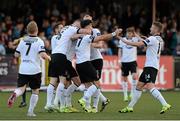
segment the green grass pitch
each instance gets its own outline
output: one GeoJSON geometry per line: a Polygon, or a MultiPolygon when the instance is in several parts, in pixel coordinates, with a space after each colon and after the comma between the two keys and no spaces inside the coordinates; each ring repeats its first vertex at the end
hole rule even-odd
{"type": "MultiPolygon", "coordinates": [[[[44,107],[46,100],[46,94],[45,92],[41,92],[39,97],[39,101],[35,110],[37,117],[33,118],[30,118],[26,116],[28,106],[25,108],[18,108],[18,106],[21,100],[21,97],[17,99],[17,100],[13,107],[9,109],[8,107],[7,109],[7,100],[10,94],[11,93],[8,93],[0,92],[0,120],[8,120],[15,119],[20,120],[33,119],[44,120],[42,119],[51,120],[55,119],[58,120],[89,120],[134,120],[132,119],[139,120],[173,120],[180,119],[180,92],[168,91],[164,92],[162,92],[162,93],[166,99],[172,106],[172,107],[169,111],[164,114],[159,114],[159,112],[161,108],[161,106],[158,101],[153,98],[148,92],[143,93],[142,97],[134,108],[134,112],[132,113],[122,114],[118,113],[118,110],[125,107],[128,103],[124,102],[123,101],[122,97],[122,93],[118,92],[105,92],[104,95],[108,97],[111,101],[111,102],[108,106],[104,112],[102,112],[94,114],[90,114],[82,112],[80,113],[48,113],[44,111],[44,107]]],[[[82,111],[81,108],[77,102],[77,101],[82,95],[82,93],[76,92],[73,96],[73,104],[74,106],[82,111]]],[[[29,103],[30,92],[28,92],[27,96],[27,100],[29,103]]]]}

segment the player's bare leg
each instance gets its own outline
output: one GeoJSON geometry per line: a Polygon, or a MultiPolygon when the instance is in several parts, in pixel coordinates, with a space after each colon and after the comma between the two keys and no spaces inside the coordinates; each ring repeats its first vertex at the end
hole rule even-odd
{"type": "Polygon", "coordinates": [[[26,85],[22,86],[24,87],[20,87],[16,89],[15,90],[11,95],[8,100],[8,104],[7,102],[9,108],[12,107],[13,103],[14,104],[16,98],[23,94],[26,88],[26,85]]]}
{"type": "Polygon", "coordinates": [[[128,80],[127,76],[122,76],[122,90],[123,88],[124,101],[127,102],[128,100],[128,80]]]}
{"type": "Polygon", "coordinates": [[[28,111],[27,116],[34,117],[37,115],[35,114],[34,113],[34,109],[36,106],[39,98],[38,94],[39,96],[39,89],[32,89],[32,93],[30,98],[30,102],[28,111]]]}
{"type": "Polygon", "coordinates": [[[164,113],[171,108],[171,105],[168,104],[162,95],[159,90],[157,90],[154,83],[147,83],[146,86],[147,88],[150,92],[152,96],[160,102],[162,106],[162,111],[161,109],[160,114],[163,114],[164,113]]]}
{"type": "Polygon", "coordinates": [[[46,106],[44,107],[46,111],[51,112],[53,111],[52,104],[54,96],[54,91],[57,86],[57,84],[58,78],[52,77],[50,77],[50,83],[47,88],[47,99],[46,106]]]}

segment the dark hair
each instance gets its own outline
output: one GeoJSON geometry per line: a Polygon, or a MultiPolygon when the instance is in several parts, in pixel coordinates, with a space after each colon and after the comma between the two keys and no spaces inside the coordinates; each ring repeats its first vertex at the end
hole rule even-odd
{"type": "Polygon", "coordinates": [[[82,20],[81,23],[80,23],[82,28],[83,28],[91,24],[93,22],[90,20],[82,20]]]}
{"type": "Polygon", "coordinates": [[[163,27],[162,23],[157,21],[153,22],[153,26],[154,24],[157,28],[158,26],[159,31],[161,32],[161,31],[163,27]]]}
{"type": "Polygon", "coordinates": [[[126,32],[130,32],[134,33],[135,31],[134,27],[128,27],[126,30],[126,32]]]}
{"type": "Polygon", "coordinates": [[[53,32],[55,32],[55,28],[56,30],[60,24],[61,26],[61,23],[59,22],[55,24],[53,28],[53,32]]]}

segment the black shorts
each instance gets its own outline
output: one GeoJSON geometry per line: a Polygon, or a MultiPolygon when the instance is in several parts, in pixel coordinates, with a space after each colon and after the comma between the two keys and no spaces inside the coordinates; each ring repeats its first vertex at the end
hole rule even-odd
{"type": "Polygon", "coordinates": [[[142,74],[140,76],[139,81],[145,83],[155,83],[157,74],[158,72],[158,70],[152,67],[144,67],[142,74]]]}
{"type": "Polygon", "coordinates": [[[67,80],[71,80],[71,78],[75,77],[79,76],[78,75],[75,69],[72,65],[72,62],[68,60],[67,63],[67,80]]]}
{"type": "Polygon", "coordinates": [[[98,81],[101,77],[101,76],[103,65],[103,60],[101,59],[95,59],[97,60],[92,60],[91,62],[95,69],[96,69],[98,76],[98,81]]]}
{"type": "Polygon", "coordinates": [[[65,76],[65,77],[67,76],[66,71],[67,73],[67,60],[66,55],[58,53],[54,54],[52,54],[51,57],[51,61],[49,63],[48,76],[50,77],[54,77],[65,76]]]}
{"type": "Polygon", "coordinates": [[[90,61],[86,61],[88,62],[84,62],[80,64],[76,64],[76,68],[80,78],[81,82],[83,83],[97,81],[98,79],[98,75],[95,68],[94,67],[91,63],[90,61]]]}
{"type": "Polygon", "coordinates": [[[39,74],[32,75],[18,74],[18,85],[16,86],[21,87],[25,86],[23,85],[28,85],[29,83],[29,87],[32,89],[36,89],[40,88],[41,84],[41,73],[37,73],[39,74]]]}
{"type": "Polygon", "coordinates": [[[128,76],[130,71],[132,73],[130,74],[138,72],[137,71],[137,62],[135,61],[132,62],[126,62],[128,63],[122,62],[121,65],[122,63],[121,68],[122,72],[122,76],[128,76]]]}

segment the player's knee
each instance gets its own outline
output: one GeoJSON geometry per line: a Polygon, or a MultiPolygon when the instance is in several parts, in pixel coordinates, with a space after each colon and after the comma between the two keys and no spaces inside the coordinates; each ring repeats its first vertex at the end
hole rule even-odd
{"type": "Polygon", "coordinates": [[[133,74],[132,78],[133,80],[137,80],[138,78],[137,79],[137,74],[133,74]]]}
{"type": "Polygon", "coordinates": [[[99,81],[95,81],[94,84],[97,88],[100,88],[100,82],[99,81]]]}
{"type": "Polygon", "coordinates": [[[64,83],[65,85],[66,81],[66,77],[64,76],[59,76],[60,83],[64,83]]]}
{"type": "Polygon", "coordinates": [[[32,89],[32,94],[34,94],[38,95],[39,93],[39,89],[32,89]]]}
{"type": "Polygon", "coordinates": [[[79,77],[73,77],[72,80],[73,81],[75,85],[80,86],[81,85],[81,81],[80,81],[79,77]]]}
{"type": "Polygon", "coordinates": [[[147,83],[146,86],[147,89],[150,90],[155,87],[155,84],[153,83],[147,83]]]}
{"type": "Polygon", "coordinates": [[[136,89],[142,91],[145,85],[144,83],[140,82],[138,82],[136,86],[136,89]]]}
{"type": "Polygon", "coordinates": [[[92,84],[91,82],[86,82],[88,83],[84,83],[85,87],[85,88],[89,88],[92,84]]]}
{"type": "Polygon", "coordinates": [[[128,80],[128,79],[126,76],[122,76],[122,81],[127,82],[128,80]]]}
{"type": "Polygon", "coordinates": [[[73,83],[70,81],[66,81],[65,84],[65,88],[67,88],[73,83]]]}

